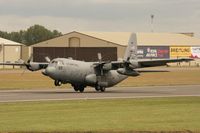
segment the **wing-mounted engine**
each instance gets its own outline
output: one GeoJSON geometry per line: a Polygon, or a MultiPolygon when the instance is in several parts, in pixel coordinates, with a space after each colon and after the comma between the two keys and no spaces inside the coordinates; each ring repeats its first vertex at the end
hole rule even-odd
{"type": "Polygon", "coordinates": [[[134,69],[128,68],[120,68],[116,70],[118,71],[117,72],[120,74],[130,76],[139,76],[140,75],[139,72],[135,71],[134,69]]]}
{"type": "Polygon", "coordinates": [[[106,75],[111,69],[112,71],[112,63],[110,61],[104,62],[102,60],[101,53],[98,53],[98,59],[99,61],[94,63],[94,65],[93,63],[95,73],[94,75],[90,75],[86,76],[86,81],[91,82],[89,83],[94,83],[96,80],[96,84],[99,86],[106,87],[108,85],[106,77],[106,75]]]}
{"type": "Polygon", "coordinates": [[[29,64],[25,64],[28,70],[33,71],[42,70],[40,69],[44,69],[49,65],[45,63],[44,63],[30,62],[29,64]]]}
{"type": "Polygon", "coordinates": [[[117,71],[119,74],[130,76],[136,76],[140,75],[139,72],[138,72],[135,70],[133,70],[139,67],[138,61],[137,60],[129,59],[127,61],[123,61],[122,66],[123,67],[118,68],[117,71]]]}
{"type": "Polygon", "coordinates": [[[109,63],[105,63],[102,68],[104,72],[105,71],[109,71],[112,70],[112,65],[109,61],[109,63]]]}
{"type": "Polygon", "coordinates": [[[97,78],[96,74],[90,74],[85,77],[85,81],[89,84],[96,84],[97,82],[97,78]]]}
{"type": "Polygon", "coordinates": [[[31,71],[35,71],[43,69],[45,69],[48,65],[50,61],[51,60],[47,57],[44,59],[48,62],[46,63],[44,63],[32,62],[33,58],[33,55],[31,55],[27,61],[28,62],[24,62],[25,65],[27,69],[31,71]]]}
{"type": "Polygon", "coordinates": [[[106,73],[111,70],[112,70],[112,65],[110,61],[108,62],[103,62],[102,59],[101,53],[98,53],[98,59],[99,61],[93,64],[94,66],[95,74],[98,76],[102,76],[106,74],[104,73],[106,73]]]}
{"type": "Polygon", "coordinates": [[[128,62],[130,68],[135,69],[139,67],[140,66],[137,60],[129,60],[129,64],[128,62]]]}
{"type": "Polygon", "coordinates": [[[108,71],[112,70],[112,65],[109,61],[109,63],[103,62],[101,63],[99,63],[94,67],[96,75],[101,76],[108,72],[108,71]]]}
{"type": "Polygon", "coordinates": [[[94,67],[95,75],[96,77],[92,79],[95,79],[96,80],[96,84],[99,86],[106,87],[108,83],[107,82],[106,75],[111,69],[112,71],[112,64],[109,62],[110,63],[103,62],[96,64],[94,67]]]}

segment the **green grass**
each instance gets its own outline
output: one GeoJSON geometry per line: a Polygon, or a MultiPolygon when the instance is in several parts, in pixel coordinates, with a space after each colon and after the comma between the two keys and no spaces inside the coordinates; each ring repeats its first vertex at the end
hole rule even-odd
{"type": "Polygon", "coordinates": [[[60,132],[71,131],[98,131],[102,132],[127,131],[182,131],[187,130],[196,131],[200,131],[200,97],[182,97],[180,98],[157,98],[135,99],[102,100],[88,100],[66,101],[33,102],[11,103],[0,103],[0,132],[26,132],[30,131],[35,132],[52,132],[56,131],[60,132]]]}

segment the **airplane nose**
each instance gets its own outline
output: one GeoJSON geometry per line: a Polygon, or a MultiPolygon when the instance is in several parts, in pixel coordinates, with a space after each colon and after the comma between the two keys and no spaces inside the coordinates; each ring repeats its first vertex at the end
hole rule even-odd
{"type": "Polygon", "coordinates": [[[52,75],[55,71],[55,67],[52,67],[50,66],[48,67],[44,70],[41,72],[45,75],[48,76],[52,75]]]}

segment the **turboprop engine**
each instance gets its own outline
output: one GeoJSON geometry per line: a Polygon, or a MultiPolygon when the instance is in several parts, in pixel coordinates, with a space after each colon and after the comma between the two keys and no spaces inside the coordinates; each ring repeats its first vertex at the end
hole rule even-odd
{"type": "Polygon", "coordinates": [[[97,78],[95,74],[90,74],[85,77],[85,81],[90,84],[95,84],[97,82],[97,78]]]}
{"type": "Polygon", "coordinates": [[[129,63],[130,63],[129,66],[130,68],[134,69],[139,67],[138,61],[136,60],[130,60],[129,63]]]}
{"type": "Polygon", "coordinates": [[[26,65],[27,69],[31,71],[36,71],[42,69],[42,68],[39,63],[31,62],[27,64],[26,65]]]}
{"type": "Polygon", "coordinates": [[[104,64],[102,69],[106,71],[108,71],[112,69],[112,64],[111,63],[108,63],[104,64]]]}
{"type": "Polygon", "coordinates": [[[43,63],[43,64],[36,62],[32,62],[33,55],[31,55],[28,60],[27,62],[21,61],[24,63],[28,70],[33,71],[42,70],[40,69],[45,69],[47,67],[51,60],[50,61],[49,57],[45,57],[45,59],[47,63],[43,63]]]}
{"type": "Polygon", "coordinates": [[[130,76],[139,76],[140,74],[136,71],[132,69],[128,68],[120,68],[116,70],[118,71],[117,72],[120,74],[130,76]]]}

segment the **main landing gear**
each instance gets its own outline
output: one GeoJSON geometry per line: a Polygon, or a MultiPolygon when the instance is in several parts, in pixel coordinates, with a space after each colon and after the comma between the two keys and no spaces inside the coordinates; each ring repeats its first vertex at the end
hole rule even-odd
{"type": "Polygon", "coordinates": [[[78,91],[82,93],[83,91],[84,93],[85,86],[81,85],[72,85],[75,91],[78,92],[78,91]]]}
{"type": "Polygon", "coordinates": [[[106,88],[101,86],[98,86],[98,84],[95,88],[96,92],[97,91],[105,92],[106,88]]]}
{"type": "MultiPolygon", "coordinates": [[[[72,83],[72,86],[77,93],[78,91],[82,93],[82,91],[83,93],[86,86],[82,85],[73,85],[72,83]]],[[[96,91],[101,92],[105,92],[106,88],[98,85],[96,85],[95,88],[96,91]]],[[[62,84],[63,83],[59,80],[55,80],[54,83],[55,86],[61,86],[62,84]]]]}

